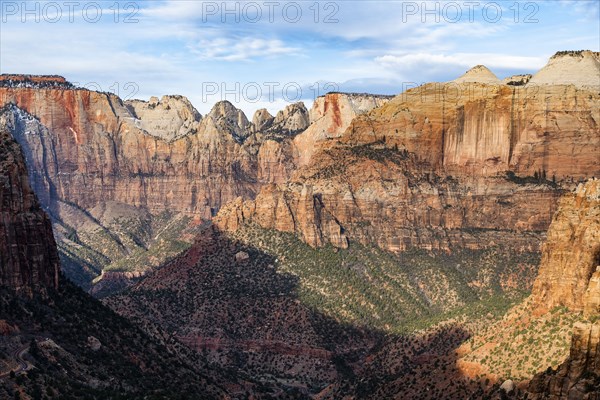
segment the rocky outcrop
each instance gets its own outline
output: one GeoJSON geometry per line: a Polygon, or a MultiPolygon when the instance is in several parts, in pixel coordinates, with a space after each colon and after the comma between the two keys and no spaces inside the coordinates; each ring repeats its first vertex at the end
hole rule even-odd
{"type": "Polygon", "coordinates": [[[592,179],[584,184],[580,184],[575,191],[562,199],[549,230],[547,240],[542,249],[542,258],[539,274],[534,286],[532,294],[538,309],[550,309],[557,306],[565,306],[572,310],[581,311],[587,308],[597,310],[598,294],[598,277],[597,268],[600,264],[600,180],[592,179]]]}
{"type": "Polygon", "coordinates": [[[204,128],[207,133],[218,134],[228,133],[239,143],[243,142],[249,134],[251,129],[251,124],[247,119],[244,113],[227,101],[221,101],[215,104],[207,116],[208,117],[208,121],[204,128]]]}
{"type": "Polygon", "coordinates": [[[9,87],[32,88],[57,88],[70,89],[75,87],[63,77],[56,75],[29,75],[7,74],[0,74],[0,87],[9,87]]]}
{"type": "Polygon", "coordinates": [[[95,279],[95,283],[88,292],[94,296],[94,297],[101,298],[114,294],[123,290],[128,287],[133,285],[139,281],[144,276],[146,271],[130,271],[126,272],[120,271],[111,271],[103,270],[100,276],[95,279]]]}
{"type": "Polygon", "coordinates": [[[587,51],[567,51],[559,52],[552,56],[548,64],[534,75],[529,82],[530,85],[572,85],[579,87],[587,88],[591,90],[596,90],[600,89],[600,52],[587,51]]]}
{"type": "Polygon", "coordinates": [[[574,327],[569,358],[556,370],[549,368],[546,372],[536,375],[532,380],[529,386],[529,395],[526,399],[535,400],[595,400],[600,399],[600,322],[591,323],[577,322],[574,327]]]}
{"type": "Polygon", "coordinates": [[[36,197],[29,184],[27,168],[20,148],[6,129],[7,109],[2,109],[0,114],[0,286],[6,286],[24,295],[44,294],[50,289],[58,289],[59,260],[49,218],[40,207],[36,197]]]}
{"type": "Polygon", "coordinates": [[[304,104],[300,102],[289,105],[283,110],[279,111],[275,117],[272,125],[269,130],[292,136],[305,130],[309,125],[309,113],[304,104]]]}
{"type": "Polygon", "coordinates": [[[184,96],[163,96],[161,100],[153,96],[148,102],[136,100],[126,102],[126,106],[131,110],[133,115],[137,118],[135,124],[149,134],[168,141],[172,141],[181,137],[198,132],[199,123],[201,119],[201,115],[184,96]]]}
{"type": "Polygon", "coordinates": [[[476,68],[468,74],[474,79],[446,84],[429,84],[408,91],[366,113],[352,113],[347,99],[342,101],[333,94],[325,96],[312,110],[323,110],[322,118],[316,118],[309,128],[294,139],[300,167],[284,185],[264,187],[254,202],[238,202],[221,212],[215,223],[225,229],[246,222],[255,222],[264,227],[293,232],[315,247],[330,242],[343,248],[349,239],[374,244],[391,251],[402,251],[413,246],[448,251],[453,248],[479,248],[491,245],[506,245],[518,250],[537,248],[550,223],[563,188],[572,188],[577,181],[600,174],[600,162],[597,152],[600,141],[600,94],[573,86],[550,85],[531,91],[529,87],[481,83],[484,68],[476,68]],[[355,116],[342,131],[351,114],[355,116]]]}
{"type": "Polygon", "coordinates": [[[0,82],[8,84],[12,84],[15,82],[20,82],[43,83],[61,83],[63,84],[68,83],[64,77],[56,75],[30,75],[8,74],[0,74],[0,82]]]}
{"type": "Polygon", "coordinates": [[[329,93],[316,99],[309,113],[310,121],[310,126],[303,132],[294,138],[294,147],[296,162],[299,166],[307,165],[312,156],[317,150],[319,143],[330,139],[339,137],[348,127],[354,118],[386,103],[392,96],[381,96],[365,94],[341,93],[329,93]]]}
{"type": "Polygon", "coordinates": [[[269,113],[267,109],[263,108],[256,111],[252,119],[253,127],[254,132],[259,132],[265,130],[270,127],[273,121],[274,117],[269,113]]]}
{"type": "Polygon", "coordinates": [[[452,82],[460,84],[465,83],[475,83],[496,84],[500,84],[501,82],[497,76],[491,71],[483,65],[477,65],[458,78],[452,82]]]}
{"type": "Polygon", "coordinates": [[[277,185],[269,185],[263,189],[255,201],[244,201],[240,198],[224,207],[222,211],[214,220],[215,225],[223,231],[236,231],[243,223],[254,222],[261,226],[285,232],[296,233],[308,244],[314,247],[320,247],[327,243],[332,243],[337,247],[344,248],[348,247],[348,240],[339,222],[326,210],[319,194],[315,194],[312,186],[306,185],[298,187],[299,192],[289,196],[278,189],[277,185]]]}
{"type": "Polygon", "coordinates": [[[537,309],[543,311],[555,306],[561,305],[577,311],[583,310],[585,321],[578,322],[574,325],[569,358],[555,370],[548,370],[535,376],[529,385],[530,399],[569,400],[585,400],[600,399],[600,323],[598,319],[600,315],[600,181],[595,178],[578,186],[577,190],[562,199],[549,231],[548,238],[543,250],[543,256],[538,278],[535,283],[532,296],[537,309]]]}
{"type": "Polygon", "coordinates": [[[507,85],[516,86],[522,86],[528,83],[531,79],[533,75],[531,74],[517,74],[519,75],[514,75],[506,78],[502,80],[502,83],[507,85]]]}

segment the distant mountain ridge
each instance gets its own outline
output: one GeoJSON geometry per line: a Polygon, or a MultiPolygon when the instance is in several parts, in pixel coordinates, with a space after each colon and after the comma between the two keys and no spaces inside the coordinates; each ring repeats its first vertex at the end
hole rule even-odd
{"type": "Polygon", "coordinates": [[[178,244],[175,240],[203,220],[210,220],[224,204],[238,197],[253,198],[263,184],[270,182],[285,182],[295,167],[296,151],[292,140],[310,124],[309,111],[302,105],[292,104],[259,129],[229,102],[218,102],[208,115],[202,117],[185,97],[169,96],[144,102],[138,101],[124,102],[114,95],[70,87],[59,77],[25,77],[5,76],[4,84],[0,86],[0,104],[6,105],[7,118],[11,120],[11,133],[22,146],[27,160],[32,185],[44,208],[54,220],[62,258],[71,276],[86,287],[110,264],[119,270],[118,261],[132,252],[145,252],[153,265],[162,262],[191,243],[191,237],[178,244]],[[180,231],[167,239],[173,242],[165,246],[153,239],[162,229],[158,226],[149,243],[145,233],[136,228],[137,211],[123,217],[123,221],[130,219],[126,229],[117,231],[91,216],[91,210],[108,202],[115,202],[136,207],[142,212],[149,212],[152,220],[171,227],[178,226],[180,231]],[[189,225],[178,222],[183,218],[189,219],[189,225]],[[165,213],[170,213],[171,221],[164,220],[165,213]]]}
{"type": "MultiPolygon", "coordinates": [[[[325,139],[306,147],[311,151],[287,182],[264,186],[255,200],[239,199],[223,208],[215,220],[222,229],[233,230],[246,223],[255,223],[267,228],[293,233],[312,246],[332,245],[343,248],[353,240],[363,243],[374,243],[383,249],[398,252],[414,247],[445,251],[453,249],[486,247],[491,243],[514,247],[516,251],[537,248],[543,239],[562,191],[587,178],[600,175],[600,161],[597,150],[600,140],[600,94],[586,86],[558,83],[541,86],[501,83],[486,67],[478,66],[467,73],[465,82],[425,85],[412,89],[369,111],[356,116],[341,134],[323,135],[325,139]]],[[[567,72],[577,77],[588,72],[574,68],[567,72]]],[[[584,59],[590,58],[589,52],[583,52],[584,59]]],[[[600,78],[600,68],[595,75],[600,78]]]]}
{"type": "MultiPolygon", "coordinates": [[[[78,282],[87,286],[107,268],[119,272],[142,273],[191,245],[191,238],[166,244],[152,238],[170,221],[157,217],[188,218],[188,225],[178,222],[171,238],[193,231],[200,221],[209,221],[227,205],[218,222],[226,228],[252,220],[264,226],[295,233],[312,245],[331,243],[344,248],[352,239],[397,252],[413,246],[446,251],[451,245],[469,249],[489,242],[502,243],[505,234],[517,249],[532,249],[539,244],[562,188],[572,188],[573,181],[600,174],[595,148],[598,144],[598,94],[579,81],[544,85],[533,93],[523,77],[502,83],[486,68],[479,65],[465,75],[464,90],[456,101],[439,92],[455,86],[428,84],[394,97],[363,94],[330,93],[316,99],[310,111],[301,104],[291,104],[274,116],[260,109],[250,120],[229,102],[219,102],[203,117],[182,95],[124,102],[115,95],[70,87],[63,77],[3,75],[0,79],[0,105],[12,104],[13,119],[20,121],[12,132],[24,149],[34,190],[54,221],[62,257],[79,275],[78,282]],[[124,216],[126,230],[115,231],[89,214],[90,210],[110,201],[136,207],[157,221],[154,236],[137,228],[137,212],[124,216]],[[132,252],[148,268],[118,262],[132,252]],[[95,227],[84,232],[73,226],[95,227]],[[251,205],[257,197],[265,206],[251,205]]],[[[573,76],[588,74],[596,53],[578,52],[553,56],[547,68],[558,62],[574,66],[566,71],[573,76]]]]}

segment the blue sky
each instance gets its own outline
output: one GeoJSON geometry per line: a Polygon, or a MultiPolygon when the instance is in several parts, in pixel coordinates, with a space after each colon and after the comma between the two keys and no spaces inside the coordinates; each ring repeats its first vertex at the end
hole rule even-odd
{"type": "Polygon", "coordinates": [[[245,1],[234,2],[212,1],[45,1],[29,2],[0,0],[0,73],[59,74],[74,82],[93,88],[116,92],[124,98],[143,98],[172,94],[186,95],[203,115],[219,100],[227,99],[250,115],[263,106],[274,112],[299,98],[307,103],[328,89],[389,94],[398,94],[404,88],[429,81],[447,81],[455,78],[474,65],[485,64],[501,78],[514,74],[534,72],[543,66],[551,55],[560,50],[600,49],[599,1],[481,1],[245,1]]]}

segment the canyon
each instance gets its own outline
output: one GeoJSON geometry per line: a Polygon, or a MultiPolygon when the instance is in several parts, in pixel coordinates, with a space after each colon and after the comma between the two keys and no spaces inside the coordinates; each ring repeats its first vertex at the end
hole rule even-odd
{"type": "MultiPolygon", "coordinates": [[[[406,115],[397,135],[390,116],[376,128],[383,114],[418,113],[412,109],[424,97],[436,95],[434,86],[392,100],[354,119],[344,132],[322,140],[307,162],[303,160],[288,182],[265,184],[254,200],[239,198],[222,208],[214,224],[236,242],[218,238],[219,246],[198,242],[188,253],[128,292],[107,302],[126,316],[147,323],[157,321],[217,363],[238,364],[255,374],[275,375],[319,398],[353,395],[362,398],[457,398],[471,396],[501,396],[509,390],[518,395],[587,398],[598,392],[594,382],[597,327],[576,313],[598,307],[598,276],[593,274],[599,222],[596,180],[578,183],[598,173],[598,154],[588,143],[598,143],[597,110],[598,96],[593,91],[566,85],[550,85],[537,95],[525,95],[524,89],[475,83],[490,99],[478,98],[472,115],[484,118],[467,129],[459,108],[473,106],[469,101],[444,115],[433,142],[420,130],[409,136],[406,115]],[[479,315],[473,320],[452,320],[412,336],[399,334],[383,339],[376,331],[353,332],[354,338],[364,338],[353,346],[364,358],[357,360],[342,351],[349,346],[304,347],[299,353],[281,343],[303,343],[315,326],[297,325],[295,304],[257,302],[252,313],[243,312],[249,305],[230,306],[229,292],[254,298],[253,290],[278,287],[274,284],[264,284],[263,275],[273,269],[299,276],[298,286],[319,284],[304,278],[294,252],[301,258],[320,257],[320,268],[327,268],[327,259],[335,254],[355,251],[358,245],[372,245],[401,254],[412,247],[456,253],[462,248],[474,251],[496,246],[520,253],[535,249],[543,239],[542,261],[531,297],[518,304],[496,323],[479,315]],[[380,235],[388,240],[398,237],[397,221],[406,221],[406,229],[424,226],[423,231],[439,229],[442,235],[420,235],[395,247],[375,239],[374,230],[363,236],[360,222],[389,229],[380,235]],[[521,332],[528,332],[516,351],[536,347],[535,364],[522,363],[521,358],[503,350],[521,332]],[[549,362],[560,364],[569,352],[562,347],[565,337],[546,337],[545,328],[562,333],[573,329],[571,356],[560,366],[543,373],[549,362]],[[423,204],[443,215],[447,208],[460,208],[454,225],[446,225],[446,218],[422,218],[423,204]],[[218,312],[228,321],[217,331],[205,306],[214,302],[229,309],[218,312]],[[329,365],[332,356],[346,362],[325,374],[328,384],[314,377],[319,365],[329,365]],[[296,383],[281,364],[282,357],[303,371],[306,381],[296,383]],[[520,97],[522,109],[530,111],[515,121],[506,111],[520,97]],[[188,281],[204,282],[201,293],[190,294],[180,288],[188,281]],[[268,318],[282,314],[291,325],[282,332],[268,318]],[[255,281],[245,289],[239,286],[210,294],[216,286],[228,288],[238,279],[255,281]],[[293,239],[278,239],[287,233],[297,237],[315,250],[292,247],[293,239]],[[564,297],[575,296],[566,314],[554,311],[564,297]],[[237,250],[250,254],[250,264],[233,265],[237,250]],[[450,207],[432,207],[431,196],[450,198],[450,207]],[[501,368],[492,372],[486,361],[488,357],[506,364],[509,373],[501,368]],[[250,338],[232,332],[257,324],[250,338]],[[585,103],[584,111],[573,118],[569,107],[585,103]],[[191,313],[184,324],[165,316],[191,313]],[[552,113],[556,119],[547,118],[549,101],[556,101],[552,113]],[[260,319],[236,325],[250,315],[263,315],[260,319]],[[523,377],[516,382],[499,380],[512,374],[523,377]],[[405,206],[403,217],[385,215],[405,206]],[[359,195],[366,192],[371,189],[371,205],[359,195]],[[186,312],[173,304],[193,304],[186,312]],[[488,135],[488,139],[469,141],[469,136],[478,137],[488,135]],[[485,118],[509,121],[495,125],[485,118]],[[517,357],[520,362],[513,364],[505,358],[517,357]],[[405,205],[407,193],[416,199],[405,205]],[[479,332],[488,323],[490,333],[479,332]],[[525,120],[538,118],[539,126],[525,120]],[[265,236],[263,230],[280,233],[265,236]],[[217,273],[211,265],[223,266],[217,273]],[[526,379],[539,372],[531,383],[526,379]]],[[[334,294],[345,309],[355,307],[341,291],[334,294]]],[[[370,285],[378,285],[372,265],[364,265],[370,285]]],[[[317,304],[326,309],[328,289],[323,287],[317,304]]],[[[341,278],[323,274],[323,281],[334,287],[341,278]]],[[[482,72],[489,77],[489,71],[478,68],[467,73],[467,81],[482,72]]],[[[279,289],[279,296],[295,298],[294,291],[279,289]]],[[[352,286],[345,288],[355,296],[362,295],[352,286]]],[[[340,311],[337,320],[347,318],[350,312],[340,311]]],[[[431,120],[431,114],[410,118],[431,120]]],[[[441,302],[451,304],[449,291],[441,302]]],[[[513,279],[527,279],[523,271],[513,279]]],[[[306,342],[319,343],[324,339],[314,338],[306,342]]],[[[435,101],[431,107],[446,107],[435,101]]],[[[344,269],[344,260],[336,268],[344,269]]],[[[221,234],[213,232],[213,240],[221,234]]]]}
{"type": "Polygon", "coordinates": [[[485,398],[597,399],[600,392],[600,180],[600,82],[600,54],[588,51],[557,53],[539,73],[500,79],[485,66],[476,66],[452,82],[426,84],[395,96],[331,93],[316,99],[310,110],[302,103],[290,104],[274,116],[262,108],[250,118],[228,101],[218,102],[204,117],[182,96],[123,101],[115,95],[80,89],[58,76],[1,75],[0,82],[0,222],[1,276],[0,367],[14,371],[9,355],[27,348],[31,356],[24,356],[44,377],[29,386],[12,377],[2,393],[28,392],[42,382],[60,393],[60,379],[66,379],[65,394],[76,393],[79,384],[100,396],[111,391],[111,382],[125,380],[123,388],[132,398],[196,392],[208,398],[424,399],[485,398]],[[60,263],[64,274],[102,302],[80,291],[59,272],[60,263]],[[118,359],[124,367],[111,371],[110,358],[118,359]],[[55,371],[54,364],[69,366],[55,371]]]}
{"type": "MultiPolygon", "coordinates": [[[[285,184],[265,184],[254,200],[240,198],[224,207],[216,219],[216,224],[225,230],[233,230],[245,223],[256,223],[263,227],[294,233],[312,246],[332,245],[343,249],[353,240],[364,244],[371,243],[395,253],[414,247],[443,251],[460,248],[478,248],[492,243],[510,246],[519,251],[538,247],[549,225],[562,190],[571,189],[582,179],[600,175],[600,160],[597,149],[600,139],[598,126],[600,98],[597,91],[585,86],[568,85],[563,83],[516,86],[489,79],[491,72],[480,66],[466,73],[464,77],[446,84],[428,84],[407,91],[382,105],[356,117],[341,135],[321,143],[308,163],[301,165],[285,184]]],[[[551,59],[576,68],[579,58],[568,54],[551,59]]],[[[597,54],[588,52],[583,57],[598,66],[597,54]]]]}
{"type": "Polygon", "coordinates": [[[168,347],[168,342],[151,337],[115,314],[65,279],[60,272],[59,258],[50,219],[42,209],[30,185],[23,153],[7,128],[6,112],[0,115],[0,229],[0,398],[37,398],[43,387],[43,393],[66,398],[78,398],[83,387],[87,397],[124,395],[133,399],[166,393],[170,396],[179,392],[202,391],[205,398],[224,398],[224,385],[231,383],[222,378],[223,372],[208,371],[190,356],[168,347]],[[122,382],[117,390],[114,386],[115,381],[122,382]]]}
{"type": "MultiPolygon", "coordinates": [[[[137,254],[146,260],[137,263],[141,270],[123,272],[146,273],[146,264],[157,266],[190,245],[193,234],[200,222],[210,220],[224,204],[239,197],[254,198],[262,184],[286,181],[294,168],[297,150],[291,139],[310,124],[309,113],[302,104],[293,104],[273,117],[259,109],[251,122],[227,100],[216,104],[210,113],[203,117],[182,96],[165,96],[159,100],[124,102],[114,95],[75,88],[62,78],[4,76],[0,81],[0,103],[6,110],[12,134],[23,148],[33,187],[43,207],[52,218],[63,262],[71,278],[89,290],[92,280],[99,277],[105,269],[122,271],[130,254],[137,254]],[[184,239],[174,243],[167,238],[155,239],[164,229],[173,229],[173,224],[179,229],[170,236],[184,239]],[[98,215],[98,210],[113,210],[103,214],[107,220],[98,215]],[[145,227],[155,225],[151,230],[139,226],[142,219],[145,227]],[[120,228],[110,225],[119,220],[120,228]]],[[[355,109],[347,108],[331,127],[317,109],[318,126],[326,126],[333,134],[349,123],[353,116],[377,105],[377,100],[355,109]]],[[[338,108],[327,113],[341,114],[338,108]]],[[[335,94],[332,99],[347,95],[335,94]]]]}
{"type": "MultiPolygon", "coordinates": [[[[127,291],[104,302],[123,315],[146,326],[159,325],[217,365],[238,367],[265,382],[273,379],[309,398],[413,398],[417,399],[503,398],[509,388],[514,398],[593,399],[598,392],[598,316],[599,272],[589,266],[595,263],[595,247],[600,219],[600,180],[590,179],[562,197],[552,220],[532,295],[508,310],[492,316],[492,307],[469,316],[455,316],[410,333],[387,333],[359,325],[336,325],[343,316],[332,319],[305,306],[301,292],[304,284],[300,270],[291,275],[286,267],[295,252],[301,258],[320,257],[322,268],[327,268],[328,257],[353,250],[312,250],[305,244],[291,248],[285,256],[270,249],[261,250],[250,243],[274,242],[273,236],[264,235],[226,236],[212,226],[200,235],[190,250],[127,291]],[[559,310],[559,299],[568,298],[574,292],[585,293],[565,311],[559,310]],[[544,288],[543,283],[563,281],[575,283],[577,291],[563,290],[560,285],[544,288]],[[537,359],[532,380],[531,366],[522,366],[522,358],[537,359]],[[511,371],[492,370],[488,357],[511,371]],[[578,281],[569,278],[568,274],[587,277],[578,281]],[[561,258],[549,258],[545,254],[562,254],[561,258]],[[508,383],[501,377],[511,377],[516,380],[508,383]],[[554,347],[567,345],[571,340],[571,349],[554,347]],[[570,228],[573,234],[558,234],[570,228]],[[237,257],[242,252],[249,257],[237,257]]],[[[377,285],[373,270],[364,278],[377,285]]],[[[290,248],[295,238],[279,244],[283,248],[290,248]]],[[[339,278],[329,275],[326,279],[333,286],[339,278]]],[[[345,269],[344,260],[335,267],[345,269]]],[[[351,308],[353,303],[347,303],[341,308],[351,308]]],[[[396,269],[409,268],[398,264],[396,269]]],[[[238,233],[248,228],[239,227],[238,233]]]]}
{"type": "Polygon", "coordinates": [[[13,135],[24,149],[33,187],[53,221],[62,259],[74,279],[88,289],[103,279],[102,271],[131,272],[143,275],[191,245],[193,235],[202,221],[213,220],[222,230],[234,230],[245,222],[293,233],[312,246],[332,245],[345,249],[352,240],[398,253],[414,247],[447,252],[453,249],[478,249],[491,244],[511,246],[516,251],[538,250],[561,193],[586,177],[600,175],[597,149],[600,139],[597,122],[600,98],[589,82],[562,81],[556,69],[580,76],[598,63],[596,52],[558,54],[525,85],[504,84],[489,70],[479,65],[451,83],[422,85],[396,96],[333,93],[317,98],[309,111],[302,103],[292,104],[272,117],[266,110],[257,110],[251,121],[228,101],[219,102],[203,117],[182,95],[124,102],[114,95],[75,88],[63,78],[3,76],[0,82],[0,105],[13,110],[13,135]],[[176,218],[177,235],[188,238],[175,243],[153,239],[176,218]],[[119,211],[103,222],[93,211],[105,207],[119,211]],[[139,230],[139,220],[159,221],[151,231],[139,230]],[[121,222],[122,230],[110,225],[115,218],[121,222]],[[127,265],[139,265],[135,271],[128,270],[127,265]]]}

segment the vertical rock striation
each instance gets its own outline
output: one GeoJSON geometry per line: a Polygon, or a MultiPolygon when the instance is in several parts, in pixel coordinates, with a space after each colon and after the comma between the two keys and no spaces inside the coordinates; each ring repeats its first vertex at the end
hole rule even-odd
{"type": "Polygon", "coordinates": [[[533,295],[534,302],[541,311],[551,307],[561,305],[577,311],[582,311],[586,321],[579,322],[574,325],[569,358],[556,371],[549,368],[546,372],[536,375],[530,383],[528,399],[539,400],[600,400],[600,311],[600,181],[594,178],[583,184],[579,185],[575,192],[564,197],[553,220],[543,252],[543,257],[538,278],[534,284],[533,295]]]}
{"type": "MultiPolygon", "coordinates": [[[[18,292],[29,296],[46,293],[47,289],[58,289],[59,261],[50,221],[46,214],[41,208],[34,193],[29,184],[28,174],[24,159],[20,148],[6,129],[0,129],[0,286],[6,286],[18,292]]],[[[1,110],[0,115],[0,127],[5,124],[6,110],[1,110]]]]}
{"type": "Polygon", "coordinates": [[[307,165],[312,157],[318,149],[320,143],[341,136],[351,123],[355,117],[366,113],[388,102],[392,96],[381,96],[365,94],[328,93],[326,95],[318,97],[313,104],[309,114],[310,124],[306,130],[294,138],[294,151],[296,162],[299,166],[307,165]]]}
{"type": "Polygon", "coordinates": [[[600,323],[591,323],[579,322],[574,325],[569,358],[554,371],[550,369],[543,373],[536,375],[530,383],[528,400],[595,400],[600,399],[600,323]]]}
{"type": "MultiPolygon", "coordinates": [[[[58,236],[61,254],[69,259],[70,276],[80,283],[100,274],[106,265],[117,265],[119,259],[139,250],[139,235],[133,231],[136,245],[130,247],[131,237],[120,229],[116,232],[93,215],[93,209],[112,203],[137,207],[127,226],[136,225],[135,215],[148,212],[152,221],[158,218],[164,227],[173,225],[161,222],[166,212],[177,226],[181,225],[175,220],[183,216],[196,222],[211,219],[223,205],[239,197],[252,200],[264,184],[285,183],[296,169],[293,139],[310,125],[309,112],[302,103],[291,104],[274,117],[265,110],[258,111],[250,123],[242,111],[226,101],[217,103],[203,118],[185,97],[175,96],[123,102],[117,96],[76,88],[61,77],[46,77],[2,75],[0,81],[0,106],[8,106],[7,127],[23,149],[30,175],[31,184],[43,207],[53,219],[58,236]]],[[[150,251],[159,251],[157,261],[165,254],[163,247],[153,250],[151,241],[142,243],[150,251]]]]}
{"type": "Polygon", "coordinates": [[[549,230],[547,240],[542,249],[542,259],[538,277],[534,285],[532,294],[538,309],[550,309],[557,306],[565,306],[572,310],[579,311],[589,308],[589,312],[598,312],[597,306],[592,305],[598,303],[598,276],[597,267],[600,266],[600,180],[592,179],[584,184],[580,184],[573,193],[566,195],[562,198],[549,230]]]}
{"type": "MultiPolygon", "coordinates": [[[[402,251],[411,247],[449,251],[453,248],[477,248],[503,244],[517,250],[537,248],[550,223],[562,190],[572,188],[577,182],[593,176],[600,176],[600,157],[597,150],[600,145],[600,94],[586,86],[570,84],[550,84],[539,86],[502,84],[486,67],[478,66],[453,83],[429,84],[407,91],[367,112],[358,112],[351,106],[359,100],[330,94],[318,100],[311,112],[311,125],[294,139],[298,168],[287,182],[277,186],[263,187],[254,204],[247,200],[241,210],[223,209],[216,223],[225,226],[239,225],[241,216],[246,221],[254,221],[264,227],[293,232],[316,247],[326,243],[346,245],[348,239],[373,244],[391,251],[402,251]],[[313,209],[307,213],[306,192],[313,194],[313,209]]],[[[585,72],[577,70],[578,64],[569,73],[578,76],[585,72]]]]}
{"type": "Polygon", "coordinates": [[[154,214],[168,210],[209,219],[221,206],[238,197],[254,198],[263,183],[286,181],[295,167],[292,139],[309,126],[309,113],[301,102],[290,105],[273,117],[264,110],[256,115],[252,124],[241,111],[226,101],[218,102],[203,119],[184,96],[165,96],[161,99],[154,98],[147,102],[137,100],[125,102],[113,95],[74,88],[58,76],[55,81],[33,77],[4,76],[0,83],[0,106],[11,104],[17,120],[12,133],[23,147],[27,159],[31,160],[32,184],[44,206],[51,210],[56,209],[56,201],[67,200],[87,210],[102,202],[115,201],[146,208],[154,214]]]}

